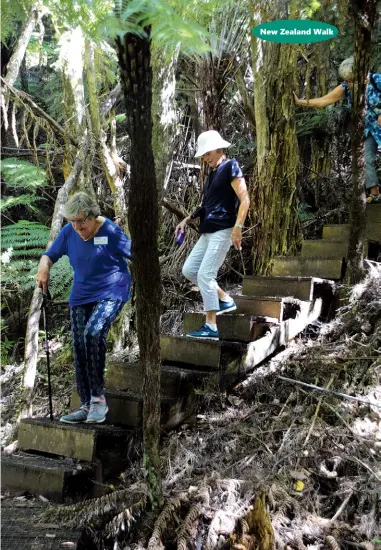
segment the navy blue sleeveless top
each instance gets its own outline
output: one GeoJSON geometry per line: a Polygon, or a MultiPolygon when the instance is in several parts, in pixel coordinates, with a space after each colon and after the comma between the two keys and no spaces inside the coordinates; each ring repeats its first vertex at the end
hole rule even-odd
{"type": "Polygon", "coordinates": [[[244,177],[238,162],[234,159],[223,161],[216,169],[211,172],[205,185],[201,206],[191,215],[191,219],[200,218],[200,222],[199,229],[200,233],[212,233],[221,230],[233,227],[235,225],[239,204],[239,200],[231,184],[234,179],[244,177]]]}

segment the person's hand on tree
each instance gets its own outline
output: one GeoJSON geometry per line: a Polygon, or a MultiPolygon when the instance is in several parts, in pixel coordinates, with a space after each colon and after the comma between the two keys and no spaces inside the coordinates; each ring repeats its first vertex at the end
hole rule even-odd
{"type": "Polygon", "coordinates": [[[302,105],[302,101],[298,98],[295,92],[293,92],[294,97],[295,105],[300,106],[302,105]]]}

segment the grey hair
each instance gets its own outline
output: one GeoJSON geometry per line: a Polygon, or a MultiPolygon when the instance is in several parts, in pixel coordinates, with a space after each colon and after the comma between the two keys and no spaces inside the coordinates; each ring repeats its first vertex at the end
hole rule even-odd
{"type": "Polygon", "coordinates": [[[354,56],[352,56],[346,59],[340,64],[338,72],[339,72],[339,76],[344,80],[353,77],[354,56]]]}
{"type": "Polygon", "coordinates": [[[83,192],[77,192],[69,199],[64,207],[63,213],[66,219],[70,219],[82,212],[89,218],[97,218],[100,214],[100,208],[94,199],[90,194],[83,192]]]}

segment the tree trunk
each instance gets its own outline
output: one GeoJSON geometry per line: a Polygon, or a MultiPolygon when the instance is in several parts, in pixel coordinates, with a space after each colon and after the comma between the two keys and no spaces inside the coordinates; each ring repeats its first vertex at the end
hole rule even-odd
{"type": "Polygon", "coordinates": [[[173,152],[173,145],[176,127],[177,118],[175,98],[176,86],[176,73],[180,44],[178,44],[169,63],[165,61],[165,52],[155,47],[152,52],[153,84],[152,119],[153,119],[153,150],[155,162],[156,177],[160,189],[163,189],[167,180],[173,152]]]}
{"type": "MultiPolygon", "coordinates": [[[[96,84],[96,72],[94,60],[94,48],[91,40],[86,40],[85,49],[85,68],[89,100],[89,104],[92,132],[96,141],[96,148],[105,173],[106,179],[114,198],[114,206],[115,214],[121,217],[124,227],[126,224],[126,202],[124,192],[124,179],[121,175],[126,173],[126,165],[122,159],[117,156],[116,147],[110,150],[106,143],[107,137],[105,131],[102,129],[98,96],[96,84]]],[[[113,137],[115,129],[115,121],[111,119],[111,132],[113,137]]]]}
{"type": "MultiPolygon", "coordinates": [[[[33,294],[28,316],[25,344],[23,383],[23,390],[22,403],[19,418],[32,415],[31,404],[31,400],[34,388],[36,374],[38,355],[38,345],[39,323],[41,313],[42,297],[42,293],[40,289],[36,287],[33,294]]],[[[86,137],[77,154],[72,172],[58,192],[54,210],[47,249],[56,238],[62,226],[63,218],[63,208],[68,198],[70,192],[74,186],[81,172],[83,164],[83,160],[86,155],[89,145],[89,141],[86,137]]]]}
{"type": "Polygon", "coordinates": [[[160,318],[161,288],[158,243],[159,216],[158,193],[152,144],[152,118],[151,114],[152,94],[152,73],[150,65],[150,28],[144,28],[146,36],[139,36],[129,33],[117,38],[118,57],[125,103],[128,130],[131,141],[131,175],[129,201],[129,225],[133,246],[133,272],[136,290],[136,306],[140,355],[140,360],[144,367],[143,396],[143,432],[144,466],[148,489],[148,496],[153,509],[161,508],[163,501],[158,447],[160,430],[160,378],[161,370],[159,322],[160,318]]]}
{"type": "Polygon", "coordinates": [[[5,77],[6,84],[13,85],[18,76],[21,64],[24,58],[26,49],[35,26],[42,15],[40,4],[37,4],[32,7],[28,17],[18,39],[17,44],[7,65],[7,71],[5,77]]]}
{"type": "MultiPolygon", "coordinates": [[[[296,46],[266,42],[252,36],[253,69],[254,77],[254,100],[257,143],[257,174],[254,180],[251,199],[254,221],[258,220],[259,224],[254,228],[253,265],[255,275],[268,275],[271,270],[271,261],[274,256],[294,253],[299,236],[299,226],[296,199],[296,188],[299,159],[295,125],[293,91],[295,87],[296,63],[296,46]]],[[[261,5],[261,18],[254,22],[253,26],[269,19],[269,13],[274,11],[273,4],[265,3],[261,5]]],[[[271,19],[288,18],[287,10],[271,14],[271,19]]]]}
{"type": "Polygon", "coordinates": [[[364,119],[366,80],[370,65],[370,59],[372,44],[372,33],[375,28],[377,0],[352,0],[350,4],[355,25],[355,45],[352,99],[351,139],[352,159],[352,192],[349,216],[350,232],[348,254],[348,268],[346,278],[348,283],[353,284],[358,283],[363,274],[363,253],[365,241],[366,209],[366,202],[364,184],[364,119]]]}
{"type": "MultiPolygon", "coordinates": [[[[59,44],[60,50],[58,63],[61,70],[63,100],[62,102],[66,121],[65,125],[71,135],[80,142],[86,126],[85,111],[85,101],[83,81],[83,65],[84,39],[82,30],[78,27],[63,33],[59,40],[59,44]]],[[[76,154],[76,150],[71,145],[68,139],[65,139],[65,146],[63,164],[63,172],[65,180],[71,172],[76,154]]],[[[86,182],[82,171],[78,183],[78,187],[91,193],[91,187],[90,182],[86,182]]],[[[92,163],[89,161],[87,165],[92,163]]]]}

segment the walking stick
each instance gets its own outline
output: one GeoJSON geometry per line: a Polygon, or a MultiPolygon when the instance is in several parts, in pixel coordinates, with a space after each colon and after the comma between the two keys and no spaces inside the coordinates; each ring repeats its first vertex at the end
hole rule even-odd
{"type": "Polygon", "coordinates": [[[47,366],[48,378],[48,390],[49,404],[50,420],[53,421],[53,410],[52,399],[51,380],[50,361],[49,342],[48,335],[46,318],[47,318],[46,314],[47,300],[51,298],[48,288],[46,293],[43,294],[42,309],[43,317],[43,321],[45,336],[45,346],[47,366]]]}

